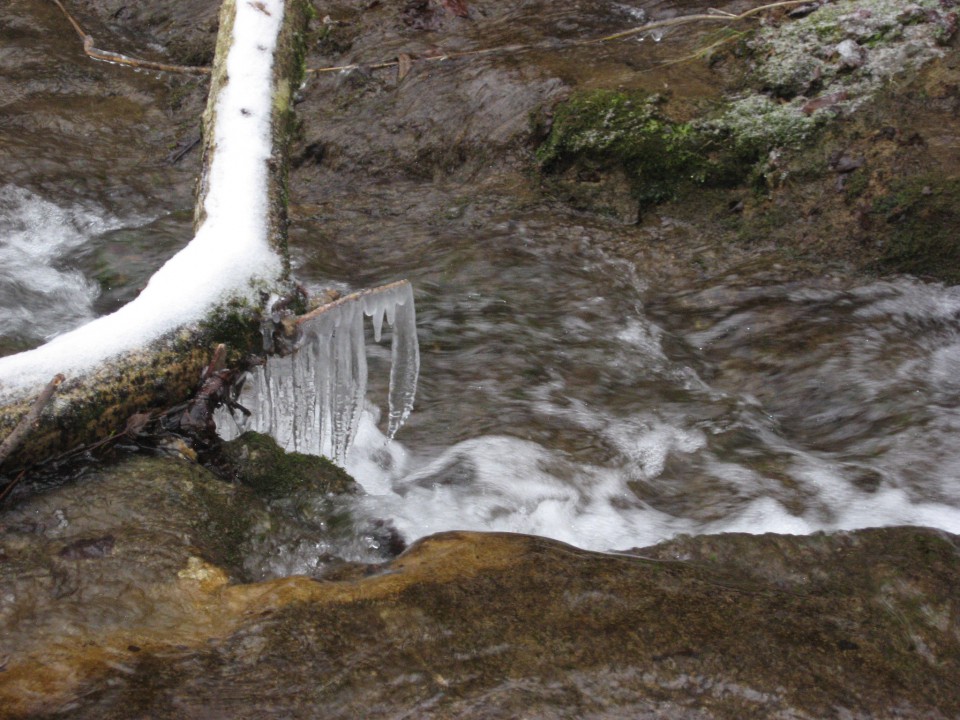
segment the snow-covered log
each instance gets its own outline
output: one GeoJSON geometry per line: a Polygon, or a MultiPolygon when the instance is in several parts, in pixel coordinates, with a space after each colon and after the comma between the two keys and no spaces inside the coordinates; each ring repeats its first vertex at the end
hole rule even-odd
{"type": "Polygon", "coordinates": [[[195,238],[156,273],[138,297],[118,311],[58,337],[40,348],[0,359],[0,437],[6,436],[28,409],[33,399],[51,378],[61,372],[67,378],[37,424],[1,469],[6,471],[94,441],[123,429],[127,420],[136,413],[169,406],[185,399],[195,388],[216,343],[225,342],[237,353],[252,350],[260,338],[255,317],[264,290],[276,289],[286,276],[286,147],[292,124],[292,97],[302,78],[306,32],[312,9],[308,0],[224,0],[208,105],[204,117],[204,162],[198,193],[195,238]]]}

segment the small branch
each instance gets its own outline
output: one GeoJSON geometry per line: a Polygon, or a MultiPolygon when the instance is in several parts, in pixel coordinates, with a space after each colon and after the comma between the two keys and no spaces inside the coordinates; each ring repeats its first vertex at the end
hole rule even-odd
{"type": "Polygon", "coordinates": [[[62,374],[58,374],[50,381],[27,412],[14,429],[0,445],[0,466],[20,444],[24,438],[36,423],[42,411],[49,401],[58,387],[65,379],[62,374]]]}
{"type": "Polygon", "coordinates": [[[211,67],[203,66],[186,66],[146,60],[100,49],[95,46],[93,37],[87,33],[66,8],[61,0],[52,0],[66,17],[83,43],[83,49],[86,55],[96,60],[150,70],[182,74],[208,75],[211,71],[211,67]]]}
{"type": "MultiPolygon", "coordinates": [[[[436,55],[412,59],[412,63],[425,62],[441,62],[447,60],[491,54],[505,54],[536,49],[555,50],[573,47],[596,45],[630,37],[664,27],[671,27],[696,22],[724,22],[729,23],[746,19],[767,11],[779,8],[808,4],[811,0],[783,0],[783,1],[765,4],[736,15],[719,11],[706,14],[697,14],[650,22],[627,30],[603,37],[586,40],[575,40],[564,42],[551,41],[547,43],[531,44],[518,44],[468,51],[436,55]]],[[[368,70],[377,70],[398,67],[402,59],[393,60],[370,64],[359,63],[321,68],[308,68],[306,72],[312,74],[320,74],[349,71],[361,68],[368,70]]]]}
{"type": "Polygon", "coordinates": [[[787,7],[809,3],[810,0],[782,0],[784,1],[762,5],[752,9],[736,15],[714,11],[714,13],[683,16],[666,20],[652,22],[621,32],[593,40],[576,42],[579,45],[586,45],[597,44],[625,38],[655,29],[702,21],[723,22],[730,22],[743,20],[767,11],[783,7],[787,7]]]}
{"type": "Polygon", "coordinates": [[[19,483],[26,474],[26,470],[23,470],[18,474],[16,478],[9,483],[7,485],[1,493],[0,491],[0,506],[11,492],[15,486],[19,483]]]}
{"type": "MultiPolygon", "coordinates": [[[[402,52],[397,59],[370,64],[361,63],[306,69],[307,74],[323,74],[348,71],[363,68],[367,70],[378,70],[403,67],[407,72],[401,72],[402,77],[406,75],[410,64],[442,61],[493,54],[506,54],[536,49],[553,50],[600,44],[630,37],[657,29],[676,26],[694,22],[733,22],[743,20],[773,9],[809,4],[810,0],[783,0],[779,2],[765,4],[738,14],[715,10],[708,13],[683,16],[660,21],[655,21],[607,36],[586,40],[532,44],[517,44],[414,58],[402,52]]],[[[96,48],[92,36],[88,35],[60,0],[53,0],[67,18],[82,41],[84,51],[91,59],[145,69],[172,73],[202,75],[210,74],[211,68],[207,66],[183,66],[146,60],[96,48]]]]}
{"type": "Polygon", "coordinates": [[[94,59],[106,62],[130,66],[143,69],[182,74],[208,75],[212,72],[209,66],[184,66],[140,59],[96,48],[92,36],[86,35],[83,40],[83,49],[88,56],[94,59]]]}
{"type": "Polygon", "coordinates": [[[373,288],[364,289],[339,298],[329,303],[322,305],[315,309],[307,313],[297,317],[296,324],[300,325],[321,315],[334,310],[339,307],[359,300],[368,296],[391,291],[404,285],[409,284],[409,280],[401,280],[373,288]]]}

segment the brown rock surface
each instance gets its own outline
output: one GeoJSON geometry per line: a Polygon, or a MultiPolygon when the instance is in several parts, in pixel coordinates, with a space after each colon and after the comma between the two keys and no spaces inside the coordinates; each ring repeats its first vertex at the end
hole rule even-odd
{"type": "Polygon", "coordinates": [[[28,501],[0,516],[0,638],[0,705],[3,717],[133,718],[396,717],[406,714],[424,718],[595,717],[745,718],[750,717],[954,717],[960,710],[960,619],[956,589],[960,580],[960,546],[956,537],[927,529],[895,528],[802,537],[737,535],[686,537],[629,554],[605,555],[538,538],[506,534],[447,533],[422,540],[390,563],[344,569],[335,581],[290,577],[249,584],[231,581],[231,563],[261,508],[251,496],[182,460],[140,459],[28,501]]]}

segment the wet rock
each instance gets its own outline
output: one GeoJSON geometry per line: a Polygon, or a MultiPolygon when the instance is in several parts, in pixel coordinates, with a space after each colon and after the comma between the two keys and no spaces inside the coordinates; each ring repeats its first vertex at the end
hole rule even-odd
{"type": "MultiPolygon", "coordinates": [[[[20,677],[0,672],[0,694],[43,692],[49,680],[56,687],[56,664],[64,645],[77,644],[89,649],[88,661],[98,666],[112,661],[100,651],[121,634],[131,644],[136,636],[153,632],[169,633],[170,643],[182,642],[180,628],[195,591],[211,589],[211,576],[222,586],[239,563],[238,547],[260,509],[254,496],[217,479],[194,463],[164,458],[137,457],[103,470],[89,470],[78,482],[28,499],[0,514],[0,661],[11,666],[52,663],[49,677],[43,671],[20,677]],[[193,575],[181,573],[193,567],[193,575]]],[[[13,705],[0,699],[3,718],[13,705]]]]}
{"type": "Polygon", "coordinates": [[[833,159],[830,164],[831,168],[837,173],[844,174],[852,172],[864,166],[866,160],[862,157],[852,157],[846,154],[842,154],[833,159]]]}
{"type": "MultiPolygon", "coordinates": [[[[81,40],[56,5],[25,0],[12,0],[0,6],[0,23],[8,52],[0,59],[0,92],[6,141],[0,147],[0,159],[5,169],[4,182],[35,190],[51,201],[93,201],[125,218],[138,213],[142,222],[172,210],[192,207],[194,181],[199,160],[195,153],[172,166],[165,161],[177,145],[195,134],[206,97],[205,80],[169,74],[146,73],[93,60],[83,54],[81,40]]],[[[156,0],[145,4],[115,0],[89,0],[83,3],[65,3],[100,48],[170,63],[203,64],[212,57],[219,0],[156,0]]]]}
{"type": "Polygon", "coordinates": [[[73,560],[99,558],[106,557],[112,554],[116,540],[111,534],[96,538],[86,538],[74,541],[65,546],[58,554],[59,557],[73,560]]]}
{"type": "MultiPolygon", "coordinates": [[[[74,718],[318,717],[392,717],[406,713],[422,718],[559,717],[783,718],[800,717],[947,718],[960,712],[960,642],[955,587],[960,578],[960,543],[956,537],[924,529],[896,528],[804,537],[728,535],[684,538],[620,556],[586,552],[552,541],[516,535],[449,533],[427,538],[372,575],[319,583],[295,578],[227,587],[217,580],[169,620],[182,620],[191,630],[166,639],[132,618],[127,633],[98,641],[113,664],[83,665],[90,650],[70,639],[60,647],[61,682],[46,697],[24,695],[22,658],[14,654],[0,678],[0,695],[8,708],[37,717],[67,707],[74,718]]],[[[215,571],[196,560],[181,574],[208,580],[215,571]]]]}
{"type": "Polygon", "coordinates": [[[222,451],[224,458],[232,465],[238,479],[262,496],[272,498],[289,495],[300,489],[320,495],[354,493],[360,492],[357,484],[349,474],[326,458],[298,453],[287,453],[269,436],[253,432],[247,432],[234,440],[223,444],[222,451]]]}

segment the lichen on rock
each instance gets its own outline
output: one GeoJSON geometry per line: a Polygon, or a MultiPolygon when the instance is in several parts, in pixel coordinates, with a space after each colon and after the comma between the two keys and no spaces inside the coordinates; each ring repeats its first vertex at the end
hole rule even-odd
{"type": "Polygon", "coordinates": [[[757,63],[756,77],[762,88],[776,96],[786,98],[801,96],[812,98],[835,92],[841,87],[848,95],[838,103],[847,112],[856,109],[884,84],[897,75],[918,68],[928,61],[944,54],[943,44],[956,30],[956,13],[949,10],[949,4],[934,0],[918,0],[909,4],[893,0],[847,0],[823,5],[814,12],[797,20],[762,28],[750,42],[757,63]]]}

